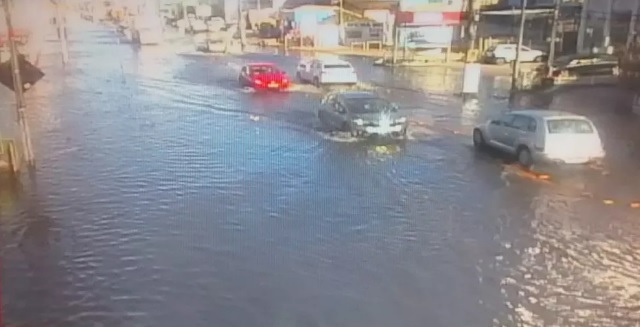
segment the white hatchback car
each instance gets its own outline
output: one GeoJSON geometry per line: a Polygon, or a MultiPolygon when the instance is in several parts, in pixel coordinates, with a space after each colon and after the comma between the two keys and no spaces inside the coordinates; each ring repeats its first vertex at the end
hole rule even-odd
{"type": "Polygon", "coordinates": [[[592,121],[585,117],[565,112],[541,110],[524,110],[508,112],[477,127],[473,131],[473,143],[476,148],[489,146],[516,156],[519,163],[529,169],[535,163],[583,164],[601,160],[606,156],[598,131],[592,121]]]}
{"type": "Polygon", "coordinates": [[[319,87],[320,86],[326,84],[355,84],[358,82],[358,78],[354,68],[349,62],[336,58],[325,58],[321,59],[303,60],[298,64],[296,75],[299,80],[303,82],[310,82],[319,87]]]}
{"type": "MultiPolygon", "coordinates": [[[[499,65],[512,62],[516,60],[517,45],[513,44],[499,44],[491,47],[485,52],[484,57],[485,62],[499,65]]],[[[543,62],[546,58],[547,55],[541,51],[522,46],[520,53],[520,62],[543,62]]]]}

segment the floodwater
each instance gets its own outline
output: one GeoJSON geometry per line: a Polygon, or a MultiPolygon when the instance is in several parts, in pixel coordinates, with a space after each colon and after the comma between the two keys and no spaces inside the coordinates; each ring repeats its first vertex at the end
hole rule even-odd
{"type": "MultiPolygon", "coordinates": [[[[610,159],[606,170],[586,170],[552,173],[549,180],[539,180],[503,164],[503,159],[491,153],[474,153],[468,135],[469,125],[502,105],[493,77],[485,79],[480,108],[462,108],[447,83],[455,84],[456,75],[384,70],[359,59],[352,59],[362,79],[397,102],[416,122],[407,141],[376,140],[348,142],[315,131],[314,114],[321,92],[306,84],[284,94],[256,94],[237,87],[237,68],[249,61],[275,61],[293,75],[297,58],[263,54],[227,57],[187,56],[160,49],[137,49],[116,42],[114,34],[94,25],[89,30],[71,30],[71,62],[66,68],[54,60],[44,67],[48,76],[28,93],[29,116],[39,162],[35,176],[18,185],[2,179],[0,210],[3,324],[26,326],[297,326],[637,326],[640,318],[640,217],[632,202],[640,199],[636,144],[630,136],[637,122],[592,109],[607,103],[604,95],[556,104],[566,109],[588,110],[602,129],[610,159]]],[[[3,90],[3,106],[9,108],[10,99],[3,90]]]]}

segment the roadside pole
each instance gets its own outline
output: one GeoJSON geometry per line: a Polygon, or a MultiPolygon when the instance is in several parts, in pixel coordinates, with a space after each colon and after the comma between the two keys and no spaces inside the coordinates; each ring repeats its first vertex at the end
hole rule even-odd
{"type": "Polygon", "coordinates": [[[238,29],[240,40],[241,48],[241,52],[244,52],[246,45],[246,35],[245,31],[246,27],[246,21],[245,21],[242,9],[242,0],[238,0],[237,10],[238,12],[238,29]]]}
{"type": "Polygon", "coordinates": [[[462,95],[465,102],[469,100],[476,100],[478,95],[481,76],[481,66],[475,62],[473,54],[475,49],[475,45],[477,40],[477,27],[479,19],[479,12],[477,6],[478,2],[473,0],[468,0],[466,9],[468,22],[467,26],[468,42],[464,58],[463,83],[462,95]]]}
{"type": "Polygon", "coordinates": [[[640,10],[640,0],[636,0],[637,2],[635,6],[633,7],[629,25],[629,29],[627,37],[626,44],[627,48],[629,47],[636,33],[636,31],[637,17],[640,10]]]}
{"type": "Polygon", "coordinates": [[[59,39],[61,43],[62,60],[63,64],[67,64],[69,59],[67,38],[66,29],[66,15],[62,11],[66,9],[66,1],[62,0],[56,0],[56,19],[59,39]],[[65,8],[61,8],[63,5],[65,8]]]}
{"type": "Polygon", "coordinates": [[[576,47],[578,53],[584,53],[584,43],[587,26],[588,10],[589,0],[583,0],[581,14],[578,34],[577,39],[577,43],[576,47]]]}
{"type": "Polygon", "coordinates": [[[605,53],[610,44],[611,25],[611,21],[614,2],[614,0],[608,0],[606,13],[605,20],[603,35],[603,47],[605,51],[605,53]]]}
{"type": "Polygon", "coordinates": [[[397,58],[399,43],[400,30],[399,29],[396,21],[394,19],[393,32],[393,38],[394,36],[392,55],[392,65],[395,66],[397,62],[397,58]]]}
{"type": "Polygon", "coordinates": [[[25,109],[25,104],[22,79],[20,73],[20,69],[18,56],[18,52],[16,47],[15,40],[11,37],[11,33],[13,30],[13,26],[11,18],[11,11],[9,7],[9,0],[2,0],[2,3],[5,14],[5,18],[8,34],[8,41],[11,58],[11,64],[15,97],[16,101],[16,116],[20,129],[25,160],[26,160],[30,167],[35,167],[35,163],[31,140],[29,127],[24,113],[25,109]]]}
{"type": "Polygon", "coordinates": [[[344,6],[343,0],[339,0],[339,30],[340,42],[343,43],[345,38],[344,27],[344,10],[343,6],[344,6]]]}
{"type": "Polygon", "coordinates": [[[524,34],[524,29],[525,25],[526,15],[527,0],[522,0],[521,2],[520,23],[518,39],[516,51],[516,55],[514,63],[512,67],[511,86],[510,91],[509,104],[512,108],[515,103],[515,94],[518,89],[518,82],[520,70],[520,57],[524,34]]]}
{"type": "Polygon", "coordinates": [[[559,22],[559,16],[561,5],[562,0],[556,0],[556,2],[553,13],[552,24],[551,38],[550,45],[550,49],[547,64],[548,69],[547,70],[548,74],[551,74],[552,66],[555,59],[556,45],[557,33],[559,22]]]}

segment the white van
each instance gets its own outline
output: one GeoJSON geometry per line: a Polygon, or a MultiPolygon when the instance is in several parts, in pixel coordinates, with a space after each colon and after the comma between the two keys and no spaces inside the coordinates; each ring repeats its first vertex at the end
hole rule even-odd
{"type": "Polygon", "coordinates": [[[489,146],[516,156],[519,163],[527,169],[536,163],[582,164],[601,161],[606,155],[598,132],[594,124],[586,117],[564,112],[541,110],[525,110],[508,112],[476,127],[473,132],[473,144],[478,148],[489,146]]]}
{"type": "Polygon", "coordinates": [[[303,60],[298,64],[296,75],[301,82],[310,82],[319,87],[319,86],[327,84],[356,84],[358,81],[357,75],[354,68],[349,62],[336,58],[325,58],[321,59],[303,60]]]}

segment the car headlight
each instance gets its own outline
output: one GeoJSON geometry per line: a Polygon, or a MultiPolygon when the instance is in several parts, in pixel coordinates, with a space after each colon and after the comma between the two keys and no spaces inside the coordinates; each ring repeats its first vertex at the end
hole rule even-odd
{"type": "Polygon", "coordinates": [[[406,123],[407,119],[406,121],[406,117],[402,117],[397,119],[394,121],[397,123],[406,123]]]}
{"type": "Polygon", "coordinates": [[[363,125],[364,123],[365,122],[361,119],[357,119],[353,120],[353,123],[357,125],[363,125]]]}

